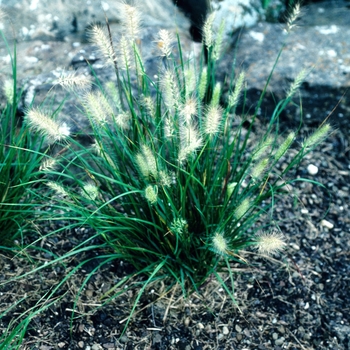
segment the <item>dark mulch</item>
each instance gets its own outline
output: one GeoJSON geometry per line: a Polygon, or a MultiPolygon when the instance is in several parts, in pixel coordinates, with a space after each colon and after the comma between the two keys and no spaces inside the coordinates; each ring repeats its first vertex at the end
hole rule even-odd
{"type": "MultiPolygon", "coordinates": [[[[76,296],[86,276],[90,274],[100,261],[94,260],[84,266],[59,288],[50,300],[40,299],[43,295],[53,289],[65,275],[85,259],[106,254],[101,251],[88,252],[64,260],[61,265],[51,266],[14,282],[3,283],[33,269],[39,258],[40,262],[50,261],[50,254],[32,249],[27,254],[12,258],[1,254],[0,313],[21,299],[26,297],[13,311],[0,320],[0,332],[4,331],[12,319],[33,307],[56,301],[32,319],[25,336],[21,349],[185,349],[335,349],[350,349],[350,257],[349,160],[348,129],[338,130],[315,152],[304,160],[296,175],[324,183],[325,189],[309,183],[296,183],[293,189],[297,196],[291,196],[276,208],[276,214],[288,241],[288,247],[281,257],[275,260],[262,258],[251,252],[244,255],[251,265],[232,265],[235,279],[237,306],[235,306],[220,285],[214,279],[202,287],[200,294],[194,293],[184,300],[179,287],[168,291],[166,284],[159,283],[149,286],[141,299],[135,314],[125,334],[120,336],[139,289],[136,278],[119,298],[102,305],[101,297],[125,275],[132,272],[132,267],[120,261],[112,262],[95,271],[77,300],[76,296]],[[309,163],[319,168],[317,175],[310,175],[307,170],[309,163]]],[[[61,256],[92,234],[89,230],[80,229],[73,232],[63,231],[38,243],[45,249],[61,256]]],[[[304,125],[302,136],[311,132],[311,125],[304,125]]],[[[229,280],[224,273],[223,278],[229,280]]]]}

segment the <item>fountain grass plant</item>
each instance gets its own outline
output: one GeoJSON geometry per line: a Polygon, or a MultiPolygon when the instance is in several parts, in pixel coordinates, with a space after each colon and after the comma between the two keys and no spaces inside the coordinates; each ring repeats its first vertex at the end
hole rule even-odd
{"type": "MultiPolygon", "coordinates": [[[[287,194],[287,185],[297,180],[288,177],[288,173],[331,132],[331,127],[326,123],[300,145],[295,144],[297,130],[286,135],[279,135],[278,124],[279,115],[290,102],[306,75],[305,70],[299,74],[287,93],[286,98],[278,103],[264,132],[257,138],[251,133],[257,113],[252,116],[249,129],[244,128],[245,116],[236,116],[236,109],[244,88],[244,72],[239,73],[229,84],[227,96],[224,100],[221,82],[216,82],[215,71],[222,49],[222,26],[216,34],[213,29],[213,15],[208,16],[203,29],[203,49],[201,58],[185,58],[182,52],[180,39],[165,30],[160,31],[156,40],[162,65],[156,80],[146,74],[138,39],[140,14],[135,7],[123,3],[124,33],[115,49],[108,24],[106,29],[99,26],[92,27],[91,39],[99,49],[106,63],[114,68],[118,82],[102,85],[96,78],[90,90],[86,79],[77,79],[73,74],[63,75],[56,83],[75,93],[84,107],[84,111],[91,124],[91,146],[83,147],[67,134],[57,133],[57,137],[73,145],[71,155],[65,158],[79,170],[72,173],[67,165],[63,171],[46,171],[47,177],[52,179],[47,184],[68,216],[73,216],[80,226],[90,226],[115,254],[114,258],[132,263],[138,273],[148,275],[143,288],[151,281],[161,278],[170,278],[169,288],[178,283],[186,296],[192,290],[199,290],[211,275],[216,276],[233,299],[233,291],[222,281],[220,270],[230,271],[230,261],[243,262],[239,252],[253,245],[265,253],[274,252],[283,247],[285,243],[274,221],[274,208],[278,200],[287,194]],[[295,146],[299,148],[284,168],[278,166],[290,148],[295,146]]],[[[49,134],[47,117],[34,108],[26,116],[28,125],[49,134]]],[[[257,110],[262,102],[264,92],[259,101],[257,110]]],[[[290,16],[296,19],[296,11],[290,16]]]]}
{"type": "MultiPolygon", "coordinates": [[[[116,82],[100,83],[93,71],[94,81],[68,73],[62,75],[56,82],[75,95],[91,125],[90,146],[82,146],[65,125],[60,124],[39,108],[29,108],[25,118],[27,127],[54,142],[64,142],[65,152],[59,156],[47,157],[42,168],[43,180],[55,203],[51,205],[64,214],[49,213],[49,219],[68,222],[64,229],[89,226],[96,234],[62,257],[58,257],[33,271],[60,263],[67,257],[87,250],[104,249],[107,254],[98,256],[98,267],[117,258],[134,266],[135,272],[122,279],[105,296],[107,301],[126,291],[123,287],[135,276],[140,276],[140,290],[135,300],[128,323],[147,285],[166,278],[168,289],[180,284],[184,297],[193,291],[199,292],[211,276],[215,276],[234,302],[234,282],[231,266],[232,262],[246,263],[241,251],[253,246],[264,254],[272,254],[284,248],[285,240],[274,218],[274,211],[277,201],[289,194],[288,185],[301,179],[293,178],[291,170],[331,132],[331,127],[325,123],[301,144],[295,142],[298,130],[282,136],[279,131],[279,116],[297,91],[305,77],[305,70],[298,75],[283,100],[278,103],[264,130],[260,134],[253,133],[254,122],[268,85],[269,79],[252,116],[237,115],[237,106],[244,97],[245,79],[244,71],[236,75],[225,87],[217,82],[215,72],[222,49],[222,26],[217,33],[213,29],[213,16],[209,16],[203,28],[203,47],[201,57],[183,55],[180,38],[165,30],[161,30],[155,39],[159,52],[160,71],[156,79],[147,75],[138,38],[140,14],[136,7],[123,3],[124,34],[115,47],[109,27],[93,26],[91,32],[91,39],[99,49],[107,65],[112,65],[116,75],[116,82]],[[285,157],[291,148],[296,148],[293,153],[285,157]],[[97,237],[104,243],[92,243],[97,237]],[[220,272],[226,272],[229,284],[220,272]],[[245,121],[249,118],[250,123],[247,129],[245,121]],[[283,168],[281,162],[289,162],[283,168]]],[[[291,29],[293,21],[286,25],[291,29]]],[[[61,286],[71,274],[62,280],[61,286]]],[[[81,293],[88,280],[80,288],[81,293]]]]}

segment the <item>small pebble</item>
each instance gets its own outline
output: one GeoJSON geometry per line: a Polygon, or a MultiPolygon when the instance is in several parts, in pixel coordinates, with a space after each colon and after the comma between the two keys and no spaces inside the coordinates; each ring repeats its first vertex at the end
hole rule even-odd
{"type": "Polygon", "coordinates": [[[187,327],[190,325],[191,319],[188,317],[186,317],[184,321],[184,326],[187,327]]]}
{"type": "Polygon", "coordinates": [[[204,325],[202,323],[198,323],[197,326],[198,329],[204,329],[204,325]]]}
{"type": "Polygon", "coordinates": [[[251,337],[250,331],[246,328],[245,328],[243,332],[246,336],[246,337],[250,338],[248,337],[251,337]]]}
{"type": "Polygon", "coordinates": [[[79,348],[83,348],[84,346],[84,342],[83,341],[79,341],[78,344],[79,348]]]}
{"type": "Polygon", "coordinates": [[[102,348],[99,344],[96,344],[92,345],[92,346],[91,350],[101,350],[102,348]]]}
{"type": "Polygon", "coordinates": [[[223,333],[223,335],[228,335],[229,334],[229,330],[227,326],[224,326],[222,331],[223,333]]]}
{"type": "Polygon", "coordinates": [[[283,344],[285,340],[285,338],[283,337],[280,338],[275,341],[276,346],[277,345],[278,346],[283,344]]]}
{"type": "Polygon", "coordinates": [[[316,175],[318,172],[318,167],[312,164],[310,164],[307,166],[307,170],[310,175],[316,175]]]}
{"type": "Polygon", "coordinates": [[[278,327],[278,331],[283,334],[285,333],[285,328],[283,326],[279,326],[281,327],[278,327]]]}
{"type": "Polygon", "coordinates": [[[324,219],[321,221],[321,224],[322,226],[327,228],[329,229],[333,229],[334,227],[334,225],[330,222],[324,219]]]}
{"type": "Polygon", "coordinates": [[[237,325],[236,324],[235,329],[238,333],[241,333],[242,329],[239,325],[237,325]]]}
{"type": "Polygon", "coordinates": [[[119,342],[126,343],[130,340],[129,339],[128,337],[124,335],[125,336],[122,336],[119,340],[121,341],[119,342]]]}

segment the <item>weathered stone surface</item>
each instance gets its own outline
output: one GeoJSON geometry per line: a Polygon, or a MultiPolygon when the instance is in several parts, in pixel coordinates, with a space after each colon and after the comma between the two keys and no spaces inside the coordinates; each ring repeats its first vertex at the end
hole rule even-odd
{"type": "MultiPolygon", "coordinates": [[[[309,71],[300,90],[302,98],[304,117],[321,120],[335,107],[338,101],[342,100],[331,120],[341,123],[344,116],[349,115],[350,109],[347,96],[341,97],[350,84],[350,10],[340,2],[336,4],[329,3],[327,8],[319,7],[327,4],[313,5],[305,10],[304,19],[297,22],[297,26],[288,35],[280,24],[259,23],[255,27],[243,30],[237,42],[232,47],[224,58],[219,69],[222,75],[230,71],[234,56],[236,60],[236,71],[245,70],[247,78],[248,97],[251,104],[258,100],[259,95],[264,88],[280,49],[284,48],[268,87],[266,97],[270,100],[269,107],[261,111],[262,114],[271,115],[273,109],[277,102],[273,102],[273,97],[277,100],[284,98],[291,84],[303,68],[309,71]],[[327,22],[321,14],[327,12],[327,22]],[[238,45],[237,51],[233,48],[238,45]]],[[[299,104],[299,97],[297,93],[295,101],[299,104]]]]}
{"type": "MultiPolygon", "coordinates": [[[[248,104],[252,111],[264,87],[280,48],[285,44],[279,63],[271,80],[266,97],[268,103],[263,105],[262,115],[271,115],[275,103],[272,96],[278,100],[284,97],[291,83],[303,68],[313,68],[305,80],[301,90],[303,101],[303,111],[306,118],[324,119],[342,97],[343,93],[350,83],[350,41],[350,12],[343,1],[339,0],[333,7],[326,8],[318,7],[305,10],[304,20],[298,22],[298,26],[287,36],[283,31],[282,25],[261,23],[252,28],[244,30],[239,38],[226,53],[219,67],[220,79],[231,72],[232,62],[236,62],[236,71],[245,70],[247,76],[248,104]],[[322,14],[327,13],[327,22],[322,14]],[[238,51],[233,50],[238,44],[238,51]]],[[[84,31],[74,34],[67,34],[64,41],[49,40],[45,36],[40,39],[18,43],[18,64],[19,86],[24,87],[23,102],[24,107],[30,103],[31,99],[35,94],[35,104],[39,104],[45,100],[54,80],[63,68],[77,70],[82,74],[91,74],[85,60],[89,60],[101,81],[115,79],[112,68],[103,67],[94,47],[84,40],[84,31]]],[[[185,54],[190,54],[194,45],[189,36],[188,29],[190,25],[189,20],[173,8],[172,4],[166,4],[162,16],[149,20],[144,20],[144,31],[140,38],[142,42],[142,51],[147,71],[152,76],[157,73],[160,62],[154,41],[156,34],[161,27],[179,31],[185,54]]],[[[73,131],[87,126],[87,120],[80,121],[80,113],[75,106],[76,101],[70,96],[60,114],[67,123],[72,124],[73,131]]],[[[342,122],[350,112],[347,96],[344,96],[335,114],[337,121],[342,122]]],[[[55,109],[66,96],[66,92],[55,87],[55,102],[50,105],[55,109]]],[[[121,28],[116,19],[110,21],[115,41],[117,43],[121,28]]],[[[0,62],[9,63],[9,58],[3,45],[0,48],[0,62]]],[[[9,73],[1,70],[0,79],[3,81],[9,73]]],[[[108,16],[114,12],[110,11],[108,16]]]]}
{"type": "MultiPolygon", "coordinates": [[[[211,7],[215,13],[215,22],[216,26],[220,25],[221,21],[225,21],[225,34],[226,38],[230,37],[236,30],[242,27],[250,27],[256,24],[260,20],[265,18],[266,11],[262,7],[262,0],[223,0],[225,1],[211,0],[211,7]]],[[[269,3],[269,10],[272,14],[274,12],[276,17],[278,17],[279,13],[285,9],[285,7],[280,0],[274,0],[269,3]]]]}
{"type": "Polygon", "coordinates": [[[192,25],[190,30],[192,36],[195,41],[201,41],[203,23],[207,16],[211,11],[215,12],[214,26],[219,27],[222,20],[225,20],[226,24],[224,34],[227,40],[239,27],[249,27],[256,24],[258,20],[267,19],[270,21],[276,21],[285,10],[285,1],[279,0],[269,0],[266,8],[263,8],[263,2],[260,0],[173,0],[184,12],[191,20],[192,25]]]}
{"type": "MultiPolygon", "coordinates": [[[[46,40],[65,40],[68,35],[75,34],[83,35],[86,28],[92,23],[105,23],[105,15],[109,18],[110,22],[119,22],[121,18],[120,1],[114,1],[76,0],[72,1],[64,0],[58,0],[54,1],[48,0],[2,0],[0,3],[3,9],[11,20],[16,38],[20,40],[33,40],[37,39],[46,40]]],[[[171,0],[154,1],[152,0],[143,0],[139,8],[143,15],[143,20],[146,25],[161,25],[164,27],[174,27],[176,25],[182,28],[189,27],[187,21],[183,21],[183,17],[179,12],[171,0]],[[168,21],[170,17],[173,21],[168,21]]],[[[7,26],[3,21],[0,28],[5,29],[7,26]]],[[[9,36],[12,31],[8,31],[9,36]]]]}
{"type": "MultiPolygon", "coordinates": [[[[21,39],[17,44],[17,71],[18,85],[23,91],[21,108],[25,108],[30,105],[45,105],[52,111],[59,107],[62,101],[66,101],[59,114],[59,118],[66,122],[71,127],[72,133],[87,129],[89,123],[78,109],[76,98],[67,94],[64,90],[57,86],[52,90],[54,82],[63,70],[78,70],[78,74],[93,75],[86,61],[92,64],[95,72],[102,83],[116,78],[112,68],[104,66],[100,56],[95,47],[86,41],[86,28],[90,20],[105,22],[104,13],[97,5],[98,1],[75,1],[63,8],[65,4],[64,0],[53,3],[45,0],[39,1],[19,1],[15,4],[7,0],[3,2],[5,12],[9,13],[9,17],[3,20],[4,33],[9,35],[6,24],[10,17],[13,24],[20,23],[33,29],[25,36],[20,33],[22,29],[15,26],[14,31],[21,39]],[[77,15],[78,21],[77,32],[73,34],[69,23],[73,15],[77,15]],[[59,20],[56,26],[50,26],[50,13],[58,16],[59,20]],[[45,26],[47,34],[41,35],[45,26]],[[46,21],[40,21],[45,17],[46,21]]],[[[186,52],[191,52],[189,46],[193,45],[189,33],[190,21],[173,4],[171,0],[157,2],[146,0],[141,8],[143,28],[139,38],[142,43],[142,53],[148,74],[155,74],[161,61],[157,56],[155,39],[159,29],[167,29],[175,33],[179,33],[186,52]]],[[[107,10],[106,4],[102,2],[108,16],[114,40],[116,50],[118,51],[118,42],[121,35],[121,27],[119,23],[119,14],[115,5],[107,10]]],[[[2,82],[11,77],[11,59],[3,42],[0,46],[0,59],[3,63],[0,78],[2,82]]],[[[0,99],[2,105],[5,99],[1,88],[0,99]]],[[[119,3],[113,0],[113,4],[119,3]]]]}

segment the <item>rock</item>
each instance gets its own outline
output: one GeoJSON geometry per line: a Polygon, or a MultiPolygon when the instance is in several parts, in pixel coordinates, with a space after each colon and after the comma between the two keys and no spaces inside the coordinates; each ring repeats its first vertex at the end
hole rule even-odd
{"type": "Polygon", "coordinates": [[[285,341],[285,339],[286,338],[282,337],[276,340],[275,341],[275,345],[278,346],[282,345],[285,341]]]}
{"type": "Polygon", "coordinates": [[[350,326],[337,323],[338,322],[331,321],[328,327],[331,331],[335,333],[340,341],[344,343],[347,341],[350,341],[350,326]]]}
{"type": "MultiPolygon", "coordinates": [[[[105,23],[105,15],[107,15],[111,23],[119,22],[121,18],[121,14],[119,5],[121,1],[109,1],[79,0],[71,1],[59,0],[55,1],[45,0],[18,0],[14,2],[13,0],[3,0],[1,3],[3,9],[14,24],[20,23],[20,26],[15,26],[15,34],[17,39],[22,40],[56,40],[65,41],[66,37],[72,34],[78,34],[83,37],[86,28],[92,23],[105,23]]],[[[145,23],[154,25],[158,25],[174,27],[174,22],[178,19],[177,25],[183,29],[183,25],[190,27],[187,23],[183,21],[175,6],[171,0],[164,0],[160,2],[151,0],[143,0],[141,9],[145,23]],[[169,18],[176,19],[170,22],[169,18]]],[[[1,28],[5,28],[4,23],[1,28]]]]}
{"type": "MultiPolygon", "coordinates": [[[[215,23],[218,28],[223,19],[225,22],[225,34],[226,40],[238,29],[242,27],[251,27],[257,24],[257,22],[265,17],[265,10],[263,9],[261,0],[226,0],[222,1],[216,0],[211,0],[211,7],[215,13],[215,23]]],[[[270,9],[274,9],[275,13],[275,17],[278,17],[280,13],[285,10],[285,8],[281,1],[276,0],[269,3],[270,9]]]]}
{"type": "Polygon", "coordinates": [[[229,330],[227,326],[224,326],[222,330],[222,334],[224,335],[228,335],[229,334],[229,330]]]}
{"type": "MultiPolygon", "coordinates": [[[[69,126],[72,133],[89,130],[89,122],[79,110],[80,106],[75,96],[68,95],[66,91],[58,86],[53,87],[53,83],[57,79],[64,69],[75,71],[78,75],[93,76],[87,61],[92,66],[96,75],[102,84],[108,81],[116,80],[115,73],[111,67],[105,67],[96,48],[85,40],[86,28],[91,20],[105,22],[103,9],[96,5],[100,2],[84,1],[69,2],[64,9],[63,0],[54,4],[48,1],[37,1],[33,0],[30,4],[24,1],[18,1],[15,6],[11,1],[3,1],[4,10],[8,12],[10,19],[25,26],[34,23],[32,27],[41,32],[40,26],[46,26],[51,35],[36,35],[34,31],[25,36],[20,36],[27,41],[20,41],[17,45],[17,61],[18,87],[23,88],[22,101],[20,108],[24,109],[33,103],[34,106],[41,105],[46,101],[50,100],[48,109],[52,112],[59,108],[61,109],[58,118],[69,126]],[[54,13],[60,19],[54,29],[45,22],[38,22],[41,17],[49,13],[54,13]],[[76,33],[70,29],[69,22],[73,13],[77,15],[79,25],[76,33]],[[47,95],[54,88],[54,94],[47,95]],[[60,104],[65,101],[62,110],[60,104]],[[37,7],[32,11],[30,6],[37,7]]],[[[152,77],[156,74],[161,63],[161,59],[155,43],[156,35],[160,29],[167,29],[175,34],[177,32],[181,38],[184,50],[184,56],[192,50],[192,41],[189,34],[190,22],[174,5],[170,0],[159,2],[148,0],[142,4],[142,20],[143,26],[140,36],[142,44],[142,53],[147,73],[152,77]]],[[[110,7],[108,11],[109,21],[114,42],[116,48],[122,31],[119,20],[116,1],[110,7]]],[[[0,46],[0,61],[7,63],[7,72],[4,68],[0,74],[0,78],[2,82],[11,78],[11,62],[4,44],[0,46]]],[[[1,104],[5,100],[2,89],[0,93],[1,104]]],[[[14,28],[18,35],[20,28],[14,28]]]]}
{"type": "MultiPolygon", "coordinates": [[[[350,35],[350,10],[346,7],[346,3],[341,1],[334,3],[315,4],[304,10],[305,21],[297,21],[297,25],[288,36],[281,24],[260,23],[253,27],[243,30],[240,36],[233,42],[231,47],[219,66],[220,79],[231,71],[232,62],[235,57],[237,74],[242,70],[246,71],[247,97],[246,105],[255,106],[270,74],[280,49],[283,47],[283,51],[270,81],[260,113],[265,116],[271,116],[277,101],[285,97],[290,86],[302,69],[306,69],[308,73],[303,82],[300,89],[302,100],[304,118],[319,121],[323,121],[341,99],[342,99],[332,119],[332,123],[348,125],[345,117],[350,111],[346,97],[342,98],[344,93],[350,86],[350,43],[348,39],[350,35]],[[316,16],[321,9],[327,12],[327,23],[322,16],[316,16]]],[[[300,110],[288,106],[285,113],[294,115],[298,124],[300,117],[300,110]]],[[[296,105],[300,103],[298,92],[295,97],[296,105]]]]}
{"type": "Polygon", "coordinates": [[[321,226],[322,226],[331,230],[332,229],[334,228],[334,224],[324,219],[322,220],[321,221],[321,226]]]}
{"type": "Polygon", "coordinates": [[[214,11],[216,14],[214,23],[215,27],[219,27],[222,20],[224,19],[226,23],[224,34],[227,40],[231,36],[234,31],[241,27],[248,27],[256,24],[258,20],[266,18],[275,21],[280,17],[281,12],[285,10],[284,2],[280,0],[270,0],[268,4],[267,8],[263,8],[263,4],[261,0],[174,0],[177,6],[179,6],[190,19],[192,24],[190,31],[192,36],[195,41],[201,41],[202,35],[202,27],[205,19],[210,12],[214,11]]]}
{"type": "Polygon", "coordinates": [[[310,175],[316,175],[318,172],[318,167],[312,164],[310,164],[307,166],[307,170],[310,175]]]}

